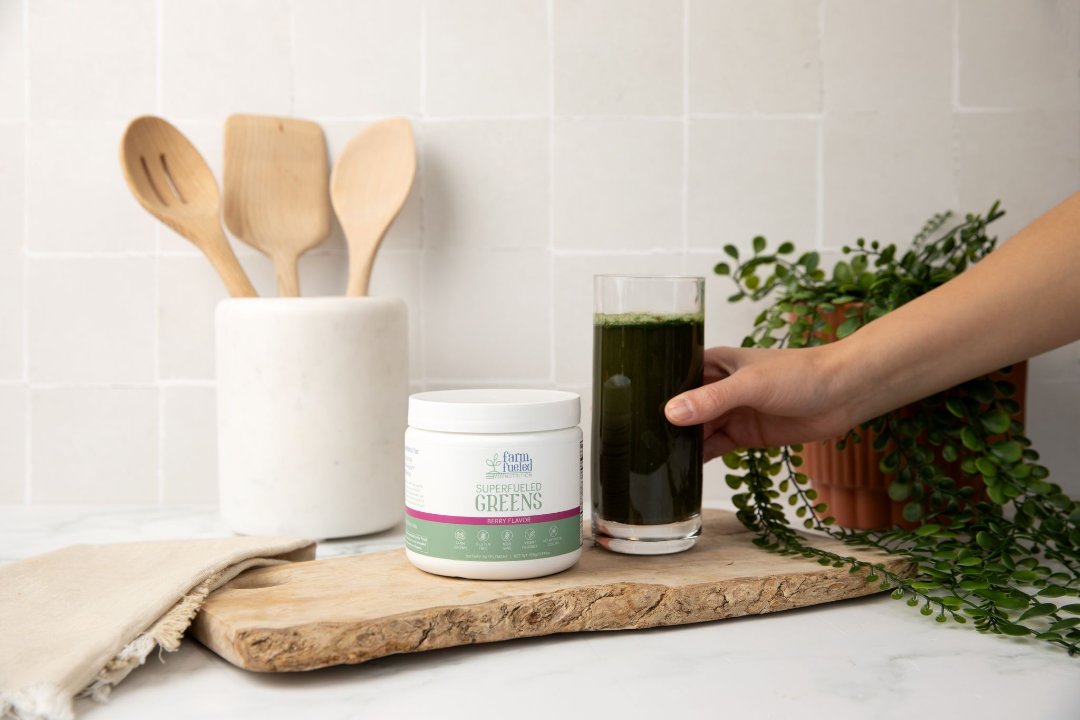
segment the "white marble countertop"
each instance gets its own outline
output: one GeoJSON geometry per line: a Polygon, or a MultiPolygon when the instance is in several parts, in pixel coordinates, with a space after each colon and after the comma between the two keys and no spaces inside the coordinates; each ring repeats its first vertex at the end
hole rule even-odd
{"type": "MultiPolygon", "coordinates": [[[[295,674],[258,674],[236,669],[188,637],[178,652],[149,660],[118,687],[107,706],[80,699],[77,708],[79,718],[118,720],[130,718],[321,718],[549,718],[557,714],[596,718],[700,717],[807,718],[909,718],[918,716],[1055,720],[1080,718],[1080,660],[1033,642],[980,635],[966,626],[941,626],[883,595],[792,611],[689,626],[641,631],[564,635],[385,658],[362,665],[295,674]]],[[[202,537],[227,534],[213,509],[43,508],[0,506],[0,563],[76,543],[202,537]]],[[[400,529],[364,539],[321,543],[319,557],[400,546],[404,539],[400,529]]]]}

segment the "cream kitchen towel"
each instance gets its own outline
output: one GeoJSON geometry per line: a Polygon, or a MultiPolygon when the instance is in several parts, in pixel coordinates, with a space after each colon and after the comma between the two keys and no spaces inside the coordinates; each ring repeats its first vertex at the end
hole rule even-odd
{"type": "Polygon", "coordinates": [[[110,690],[157,648],[174,651],[208,593],[248,568],[314,558],[315,545],[312,541],[280,538],[231,537],[226,538],[102,545],[77,545],[0,567],[0,719],[73,719],[75,695],[88,695],[103,702],[110,690]]]}

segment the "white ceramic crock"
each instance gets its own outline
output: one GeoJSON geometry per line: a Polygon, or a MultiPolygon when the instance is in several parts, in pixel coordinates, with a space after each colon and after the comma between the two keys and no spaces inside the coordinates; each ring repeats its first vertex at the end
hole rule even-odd
{"type": "Polygon", "coordinates": [[[331,538],[373,533],[391,527],[401,520],[403,503],[403,443],[408,401],[408,360],[406,307],[401,300],[365,296],[361,298],[241,298],[221,301],[216,313],[219,473],[221,513],[230,529],[241,534],[284,535],[331,538]]]}

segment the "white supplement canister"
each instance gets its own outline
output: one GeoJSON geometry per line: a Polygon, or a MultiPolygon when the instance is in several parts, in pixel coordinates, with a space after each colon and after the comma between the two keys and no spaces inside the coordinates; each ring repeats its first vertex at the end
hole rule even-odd
{"type": "Polygon", "coordinates": [[[410,396],[405,446],[406,556],[416,567],[435,574],[475,579],[518,579],[545,576],[575,565],[581,553],[582,481],[582,439],[579,396],[570,392],[520,389],[469,389],[418,393],[410,396]]]}

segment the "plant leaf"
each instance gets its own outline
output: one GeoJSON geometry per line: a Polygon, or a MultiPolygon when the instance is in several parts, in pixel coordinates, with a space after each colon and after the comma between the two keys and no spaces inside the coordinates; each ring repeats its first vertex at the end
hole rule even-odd
{"type": "Polygon", "coordinates": [[[987,431],[993,434],[997,434],[1005,432],[1009,427],[1011,423],[1011,419],[1005,411],[996,407],[993,411],[980,417],[980,422],[987,431]]]}
{"type": "Polygon", "coordinates": [[[1033,606],[1021,615],[1017,620],[1020,621],[1035,617],[1039,617],[1049,615],[1053,613],[1057,610],[1057,606],[1052,603],[1041,603],[1033,606]]]}
{"type": "Polygon", "coordinates": [[[840,339],[848,336],[855,332],[861,325],[861,320],[857,317],[851,317],[840,323],[836,330],[836,335],[838,339],[840,339]]]}
{"type": "Polygon", "coordinates": [[[991,444],[990,449],[994,455],[1009,463],[1017,462],[1022,458],[1023,448],[1016,440],[1003,440],[991,444]]]}
{"type": "Polygon", "coordinates": [[[1031,631],[1027,628],[1022,626],[1010,623],[1003,623],[997,627],[1002,633],[1011,636],[1023,636],[1030,635],[1031,631]]]}

